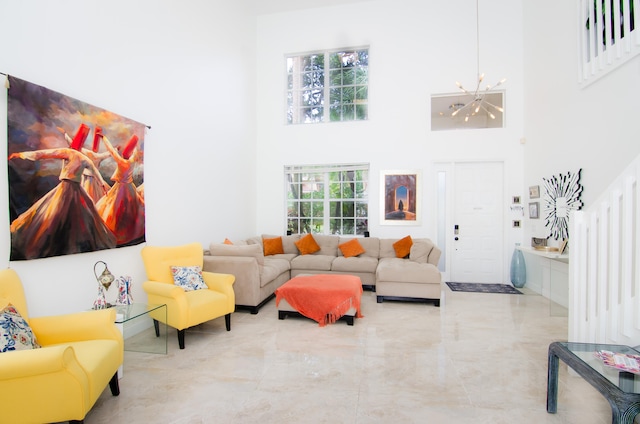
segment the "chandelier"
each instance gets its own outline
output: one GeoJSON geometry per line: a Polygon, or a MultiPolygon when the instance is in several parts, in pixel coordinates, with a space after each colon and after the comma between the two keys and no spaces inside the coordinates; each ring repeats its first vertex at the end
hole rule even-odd
{"type": "Polygon", "coordinates": [[[491,119],[496,119],[495,113],[503,113],[504,109],[500,106],[493,104],[487,100],[487,94],[492,90],[503,84],[507,78],[502,78],[495,86],[487,85],[483,90],[481,87],[484,77],[484,73],[480,74],[480,69],[479,30],[479,0],[476,0],[476,30],[477,52],[477,82],[475,91],[471,92],[464,88],[460,82],[456,81],[457,87],[465,94],[469,96],[469,100],[463,104],[457,104],[451,115],[452,118],[463,112],[465,116],[464,122],[468,122],[469,118],[477,115],[482,112],[486,113],[491,119]]]}

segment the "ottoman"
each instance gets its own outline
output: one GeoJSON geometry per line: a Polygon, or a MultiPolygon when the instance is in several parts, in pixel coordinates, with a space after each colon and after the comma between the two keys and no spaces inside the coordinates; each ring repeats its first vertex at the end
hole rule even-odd
{"type": "Polygon", "coordinates": [[[362,317],[361,308],[362,283],[359,277],[350,275],[332,274],[318,274],[314,275],[299,275],[289,280],[275,291],[279,319],[283,320],[288,314],[298,314],[314,320],[322,327],[328,324],[333,323],[344,317],[348,325],[353,325],[355,317],[362,317]]]}

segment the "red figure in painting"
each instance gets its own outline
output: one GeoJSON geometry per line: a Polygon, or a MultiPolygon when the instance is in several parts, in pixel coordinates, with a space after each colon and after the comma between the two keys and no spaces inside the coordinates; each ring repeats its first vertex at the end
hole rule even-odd
{"type": "Polygon", "coordinates": [[[82,173],[86,168],[97,178],[106,184],[92,161],[79,151],[87,138],[89,127],[81,124],[69,147],[12,153],[9,157],[9,161],[16,158],[34,161],[53,159],[63,159],[62,167],[59,177],[60,183],[41,198],[12,222],[10,227],[12,239],[12,259],[31,259],[113,248],[117,245],[115,236],[102,220],[96,209],[92,200],[81,186],[82,173]]]}
{"type": "Polygon", "coordinates": [[[111,178],[114,184],[105,196],[99,200],[96,206],[101,217],[108,227],[116,234],[118,247],[137,243],[144,240],[145,233],[144,200],[139,194],[133,180],[133,174],[139,150],[137,148],[138,137],[134,134],[123,148],[121,154],[112,145],[105,135],[101,135],[104,145],[117,164],[117,168],[111,178]]]}
{"type": "MultiPolygon", "coordinates": [[[[109,184],[104,184],[104,180],[101,178],[99,179],[94,176],[92,171],[84,168],[82,176],[82,186],[95,203],[107,193],[110,188],[109,184]]],[[[102,129],[99,127],[95,127],[92,149],[87,149],[82,147],[80,151],[92,161],[94,165],[98,168],[101,162],[111,156],[109,152],[98,153],[98,149],[102,134],[102,129]]],[[[64,134],[65,138],[70,146],[73,141],[71,137],[67,134],[63,128],[57,127],[60,132],[64,134]]]]}

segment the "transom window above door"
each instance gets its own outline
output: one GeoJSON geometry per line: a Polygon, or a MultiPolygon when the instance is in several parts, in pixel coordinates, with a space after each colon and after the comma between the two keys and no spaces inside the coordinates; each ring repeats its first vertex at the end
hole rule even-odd
{"type": "Polygon", "coordinates": [[[368,48],[354,48],[328,51],[286,56],[286,124],[311,123],[368,120],[368,94],[369,52],[368,48]]]}

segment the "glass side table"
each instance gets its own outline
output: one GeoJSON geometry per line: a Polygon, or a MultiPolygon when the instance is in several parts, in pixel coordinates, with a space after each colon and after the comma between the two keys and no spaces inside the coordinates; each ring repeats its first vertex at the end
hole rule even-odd
{"type": "Polygon", "coordinates": [[[166,304],[158,305],[150,305],[139,303],[135,303],[128,305],[116,305],[116,326],[120,329],[123,334],[124,340],[124,350],[127,351],[163,354],[167,354],[167,325],[165,324],[167,319],[167,308],[166,304]],[[159,321],[157,326],[154,326],[154,319],[159,321]]]}
{"type": "Polygon", "coordinates": [[[623,354],[640,355],[635,349],[621,345],[564,342],[554,342],[549,345],[548,359],[547,413],[557,413],[558,381],[558,375],[559,361],[561,360],[588,382],[604,396],[612,408],[612,424],[633,424],[635,416],[640,413],[640,375],[605,366],[602,360],[596,358],[594,352],[604,350],[623,354]]]}

